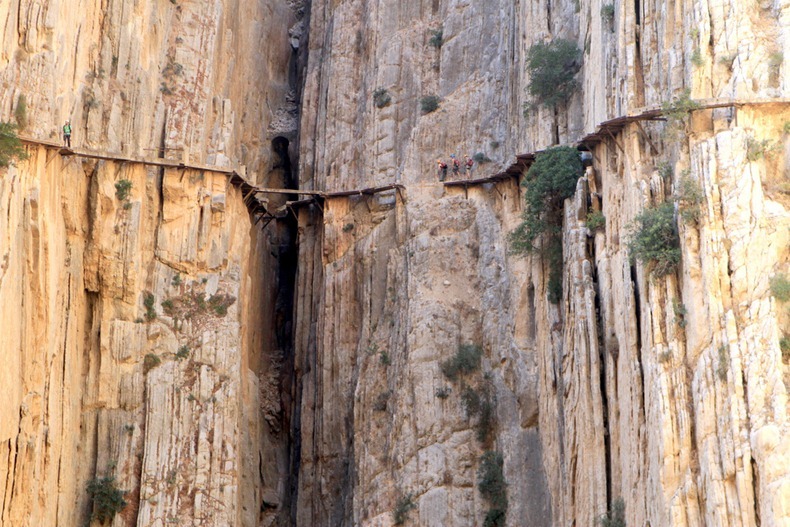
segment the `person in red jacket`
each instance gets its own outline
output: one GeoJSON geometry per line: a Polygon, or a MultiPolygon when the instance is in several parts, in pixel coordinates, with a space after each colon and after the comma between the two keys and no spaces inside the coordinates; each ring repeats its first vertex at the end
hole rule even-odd
{"type": "Polygon", "coordinates": [[[471,173],[474,163],[474,160],[467,155],[465,155],[465,165],[466,175],[470,177],[471,173]]]}
{"type": "Polygon", "coordinates": [[[456,158],[455,154],[451,154],[452,164],[452,169],[454,176],[458,176],[460,168],[460,163],[458,159],[456,158]]]}

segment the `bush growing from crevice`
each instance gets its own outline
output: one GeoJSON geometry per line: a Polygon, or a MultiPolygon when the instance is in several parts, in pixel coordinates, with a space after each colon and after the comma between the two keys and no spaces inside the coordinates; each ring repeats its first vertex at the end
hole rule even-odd
{"type": "Polygon", "coordinates": [[[473,372],[479,369],[482,355],[482,348],[474,344],[461,344],[455,355],[441,364],[441,369],[444,375],[453,382],[459,377],[473,372]]]}
{"type": "Polygon", "coordinates": [[[190,348],[186,345],[181,345],[175,355],[176,359],[182,360],[188,358],[190,353],[190,348]]]}
{"type": "Polygon", "coordinates": [[[591,231],[595,231],[605,228],[605,217],[601,211],[589,211],[586,220],[586,227],[591,231]]]}
{"type": "Polygon", "coordinates": [[[0,122],[0,168],[6,168],[18,161],[28,160],[29,156],[17,134],[18,126],[12,123],[6,122],[0,122]]]}
{"type": "Polygon", "coordinates": [[[719,58],[718,63],[725,67],[731,74],[732,72],[734,63],[737,58],[737,53],[732,53],[734,54],[724,55],[719,58]]]}
{"type": "Polygon", "coordinates": [[[413,495],[410,493],[399,498],[393,511],[393,520],[395,525],[403,525],[406,521],[411,510],[415,509],[416,505],[413,500],[413,495]]]}
{"type": "Polygon", "coordinates": [[[435,391],[435,396],[438,398],[443,400],[448,398],[449,397],[452,390],[450,387],[446,386],[438,388],[435,391]]]}
{"type": "Polygon", "coordinates": [[[582,65],[582,52],[574,42],[564,39],[556,39],[548,43],[538,43],[531,46],[527,53],[527,66],[530,78],[528,86],[528,92],[536,102],[548,108],[555,108],[566,103],[578,87],[575,77],[582,65]]]}
{"type": "Polygon", "coordinates": [[[773,296],[780,302],[787,302],[790,298],[790,281],[785,274],[779,273],[770,278],[770,289],[773,296]]]}
{"type": "Polygon", "coordinates": [[[161,358],[156,354],[152,353],[148,353],[144,358],[143,365],[143,369],[144,373],[147,373],[154,368],[161,364],[161,358]]]}
{"type": "Polygon", "coordinates": [[[157,318],[157,314],[154,307],[155,303],[155,296],[151,293],[147,291],[143,293],[143,303],[146,310],[145,317],[147,321],[151,321],[157,318]]]}
{"type": "Polygon", "coordinates": [[[27,107],[26,96],[22,93],[18,98],[16,106],[14,111],[14,115],[19,131],[23,131],[27,128],[28,122],[27,107]]]}
{"type": "Polygon", "coordinates": [[[699,47],[695,47],[692,53],[690,60],[692,64],[696,67],[700,67],[704,65],[704,60],[701,51],[699,47]]]}
{"type": "Polygon", "coordinates": [[[234,296],[218,293],[211,296],[208,300],[208,306],[215,315],[219,317],[223,317],[227,314],[227,310],[236,300],[234,296]]]}
{"type": "Polygon", "coordinates": [[[391,363],[391,358],[389,354],[386,350],[381,350],[379,353],[379,357],[380,363],[384,366],[389,366],[391,363]]]}
{"type": "Polygon", "coordinates": [[[680,328],[685,328],[687,324],[686,318],[687,312],[685,305],[677,300],[674,300],[672,305],[673,307],[673,312],[675,319],[677,323],[680,328]]]}
{"type": "Polygon", "coordinates": [[[443,28],[441,27],[437,29],[430,31],[432,36],[429,38],[428,43],[431,46],[438,49],[441,48],[444,42],[443,33],[443,28]]]}
{"type": "Polygon", "coordinates": [[[681,255],[679,238],[674,217],[674,207],[672,203],[666,202],[658,206],[644,210],[640,215],[636,217],[631,225],[631,237],[628,244],[631,261],[637,260],[650,268],[653,276],[660,277],[665,276],[675,271],[680,262],[681,255]]]}
{"type": "Polygon", "coordinates": [[[435,95],[428,95],[420,98],[420,106],[422,114],[427,114],[431,113],[435,111],[439,108],[439,104],[441,100],[439,96],[435,95]]]}
{"type": "Polygon", "coordinates": [[[122,179],[115,183],[116,197],[119,201],[125,201],[128,199],[133,186],[132,181],[126,179],[122,179]]]}
{"type": "Polygon", "coordinates": [[[662,104],[662,113],[667,120],[667,126],[665,130],[668,137],[672,139],[685,130],[686,123],[690,112],[700,108],[700,104],[690,98],[691,89],[685,89],[679,96],[662,104]]]}
{"type": "Polygon", "coordinates": [[[468,417],[471,417],[475,415],[480,411],[481,401],[480,396],[474,388],[465,385],[460,395],[462,405],[468,417]]]}
{"type": "Polygon", "coordinates": [[[507,485],[503,472],[503,457],[501,453],[494,451],[486,451],[480,459],[480,464],[478,470],[478,488],[483,498],[487,501],[489,508],[484,520],[484,527],[504,527],[508,505],[507,492],[507,485]]]}
{"type": "Polygon", "coordinates": [[[609,511],[600,517],[597,522],[600,527],[626,527],[625,518],[625,504],[622,498],[617,498],[613,503],[609,511]]]}
{"type": "Polygon", "coordinates": [[[377,88],[373,93],[373,101],[375,106],[380,109],[385,107],[389,105],[393,99],[386,89],[382,88],[377,88]]]}
{"type": "Polygon", "coordinates": [[[748,135],[746,139],[747,147],[747,152],[746,157],[748,161],[753,162],[775,154],[781,147],[781,145],[768,139],[759,140],[750,135],[748,135]]]}
{"type": "Polygon", "coordinates": [[[483,390],[476,429],[476,439],[483,445],[490,445],[492,442],[497,423],[496,414],[496,400],[488,383],[483,390]]]}
{"type": "Polygon", "coordinates": [[[674,174],[674,170],[672,164],[668,162],[660,162],[656,168],[659,175],[662,179],[666,180],[670,180],[674,174]]]}
{"type": "Polygon", "coordinates": [[[602,19],[612,28],[615,16],[615,8],[614,4],[606,4],[601,7],[601,11],[600,11],[602,19]]]}
{"type": "Polygon", "coordinates": [[[571,147],[555,147],[538,154],[536,159],[528,171],[522,184],[525,188],[525,209],[522,222],[511,235],[511,247],[514,252],[521,254],[534,252],[537,248],[534,243],[537,238],[544,234],[558,234],[562,227],[562,215],[563,201],[574,194],[577,182],[584,170],[577,151],[571,147]]]}
{"type": "Polygon", "coordinates": [[[488,446],[492,441],[497,422],[496,417],[496,401],[492,386],[487,376],[479,391],[469,386],[464,386],[460,395],[462,404],[466,413],[468,418],[477,418],[477,423],[475,424],[476,436],[479,442],[483,445],[488,446]]]}
{"type": "Polygon", "coordinates": [[[680,216],[686,223],[697,226],[700,220],[702,211],[701,205],[704,203],[705,195],[701,187],[690,175],[689,171],[684,171],[680,179],[678,191],[676,197],[680,216]]]}
{"type": "Polygon", "coordinates": [[[119,489],[113,476],[109,476],[101,478],[97,478],[88,482],[87,487],[87,491],[91,498],[93,503],[93,511],[91,517],[91,521],[97,521],[101,524],[105,524],[112,521],[116,514],[120,512],[126,507],[127,503],[124,499],[125,492],[119,489]]]}
{"type": "Polygon", "coordinates": [[[571,147],[555,147],[539,154],[527,173],[523,185],[526,189],[525,194],[525,206],[521,223],[510,235],[510,246],[513,253],[526,254],[540,250],[540,254],[548,260],[550,272],[549,276],[548,293],[550,302],[557,303],[561,297],[562,275],[562,239],[563,207],[564,201],[575,193],[576,185],[583,172],[583,166],[577,150],[571,147]],[[540,249],[534,243],[542,235],[543,243],[540,249]]]}
{"type": "Polygon", "coordinates": [[[783,335],[780,339],[780,348],[783,362],[790,362],[790,337],[783,335]]]}

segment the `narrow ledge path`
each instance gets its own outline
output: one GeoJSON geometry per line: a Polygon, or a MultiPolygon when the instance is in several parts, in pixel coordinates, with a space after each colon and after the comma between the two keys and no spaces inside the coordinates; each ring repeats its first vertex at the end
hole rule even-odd
{"type": "MultiPolygon", "coordinates": [[[[402,183],[345,191],[325,191],[260,187],[252,184],[236,168],[181,162],[172,159],[135,157],[124,156],[120,154],[65,147],[60,143],[26,136],[19,136],[23,144],[37,145],[56,150],[62,157],[73,156],[83,158],[177,169],[185,169],[223,174],[229,177],[229,182],[241,190],[244,202],[253,217],[255,225],[265,219],[264,228],[272,219],[281,218],[300,207],[317,204],[322,209],[321,202],[332,198],[373,195],[393,190],[399,192],[406,188],[402,183]],[[297,200],[290,200],[272,212],[268,208],[267,195],[298,196],[297,200]]],[[[634,113],[617,117],[600,123],[594,132],[584,136],[575,146],[588,148],[607,140],[612,140],[619,147],[616,136],[627,124],[637,122],[643,135],[647,135],[640,123],[644,121],[664,121],[666,111],[662,106],[639,108],[634,113]]],[[[519,180],[541,151],[516,155],[515,161],[502,171],[485,177],[471,179],[448,181],[441,183],[446,187],[470,187],[495,183],[512,178],[519,180]]],[[[692,100],[695,106],[688,109],[688,113],[721,108],[737,108],[747,106],[776,105],[790,105],[790,99],[785,98],[769,99],[734,99],[730,100],[714,99],[692,100]]]]}

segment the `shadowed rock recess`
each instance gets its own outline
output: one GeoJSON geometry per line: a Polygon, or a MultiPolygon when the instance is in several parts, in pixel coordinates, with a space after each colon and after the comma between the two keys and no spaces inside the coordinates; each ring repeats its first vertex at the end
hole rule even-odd
{"type": "Polygon", "coordinates": [[[631,527],[790,526],[790,439],[787,392],[790,358],[790,4],[779,0],[725,2],[636,0],[143,0],[4,0],[0,6],[0,121],[19,122],[29,157],[0,173],[0,526],[99,526],[109,510],[113,527],[405,526],[487,527],[627,525],[631,527]],[[527,255],[512,252],[510,235],[521,223],[536,172],[526,173],[537,154],[559,144],[591,151],[573,194],[554,213],[562,255],[550,253],[547,233],[527,255]],[[528,87],[536,80],[533,45],[565,39],[579,53],[556,67],[569,77],[570,98],[550,107],[528,87]],[[664,210],[679,263],[664,270],[629,250],[641,231],[649,248],[660,247],[656,233],[638,229],[664,210]],[[436,159],[477,158],[473,171],[437,180],[436,159]],[[73,152],[57,148],[64,120],[71,119],[73,152]]]}

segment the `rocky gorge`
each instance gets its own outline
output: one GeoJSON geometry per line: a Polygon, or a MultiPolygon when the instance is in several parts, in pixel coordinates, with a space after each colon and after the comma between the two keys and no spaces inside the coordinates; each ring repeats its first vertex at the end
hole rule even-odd
{"type": "Polygon", "coordinates": [[[789,313],[782,282],[790,271],[788,174],[790,159],[790,4],[782,0],[728,2],[559,0],[311,0],[145,0],[11,0],[0,4],[0,121],[19,121],[29,158],[0,171],[0,431],[0,526],[101,525],[100,506],[88,483],[101,481],[123,491],[125,506],[109,520],[113,526],[472,526],[591,526],[622,503],[625,526],[790,526],[790,445],[787,416],[789,313]],[[552,145],[582,146],[592,158],[561,210],[561,258],[513,254],[510,235],[522,222],[530,165],[552,145]],[[562,37],[579,48],[572,96],[561,106],[543,106],[530,95],[530,49],[562,37]],[[681,262],[663,277],[630,256],[629,243],[642,211],[672,202],[681,262]],[[477,158],[474,171],[437,181],[436,160],[453,153],[477,158]],[[58,149],[60,126],[71,118],[74,151],[58,149]],[[686,182],[697,191],[693,219],[684,214],[686,182]]]}

